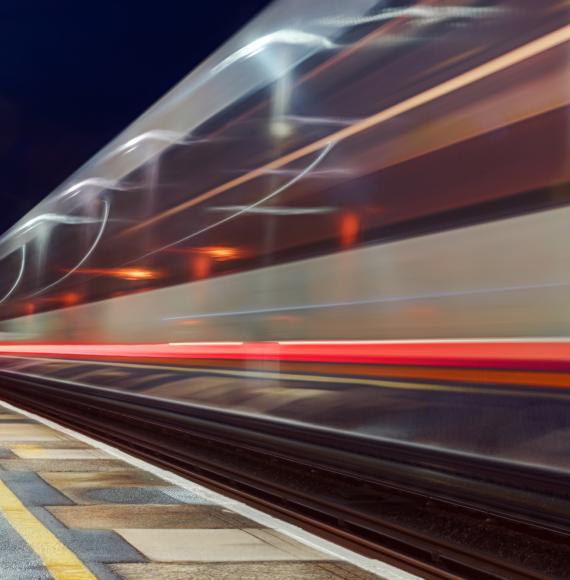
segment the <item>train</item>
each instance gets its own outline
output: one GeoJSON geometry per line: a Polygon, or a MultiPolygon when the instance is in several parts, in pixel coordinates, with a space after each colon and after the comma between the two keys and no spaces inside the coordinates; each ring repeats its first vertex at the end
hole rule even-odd
{"type": "Polygon", "coordinates": [[[173,401],[182,408],[203,407],[407,445],[568,472],[570,466],[564,450],[570,435],[570,375],[570,271],[567,254],[569,211],[570,12],[563,1],[471,0],[455,3],[278,0],[0,238],[0,355],[4,372],[64,381],[77,387],[124,393],[147,401],[173,401]]]}

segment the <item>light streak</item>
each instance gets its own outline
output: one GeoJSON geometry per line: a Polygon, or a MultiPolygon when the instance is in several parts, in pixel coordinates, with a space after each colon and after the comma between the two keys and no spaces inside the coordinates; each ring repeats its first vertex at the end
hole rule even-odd
{"type": "Polygon", "coordinates": [[[69,198],[73,197],[83,189],[89,187],[95,187],[101,190],[126,191],[133,190],[140,186],[134,185],[122,184],[117,181],[103,178],[94,177],[92,178],[85,179],[72,185],[61,192],[60,196],[69,198]]]}
{"type": "Polygon", "coordinates": [[[234,179],[213,188],[183,203],[162,212],[124,231],[125,236],[131,234],[214,197],[251,181],[275,169],[279,169],[320,150],[332,142],[338,143],[420,107],[428,103],[461,89],[566,42],[570,39],[570,24],[478,66],[440,84],[430,88],[403,101],[380,111],[362,120],[268,163],[234,179]]]}
{"type": "Polygon", "coordinates": [[[284,115],[278,119],[288,122],[294,122],[300,124],[309,124],[341,126],[348,126],[360,121],[360,118],[330,117],[314,117],[294,115],[284,115]]]}
{"type": "MultiPolygon", "coordinates": [[[[234,341],[173,343],[83,344],[0,344],[0,357],[10,355],[42,355],[46,357],[86,357],[135,358],[148,361],[172,358],[193,359],[272,361],[318,363],[338,363],[366,365],[396,365],[428,367],[434,368],[441,367],[465,369],[470,372],[480,368],[502,370],[566,372],[570,366],[570,340],[529,338],[482,341],[464,339],[434,341],[428,340],[360,342],[356,341],[283,341],[244,342],[234,341]]],[[[384,380],[370,382],[366,379],[355,379],[361,384],[373,384],[377,386],[386,386],[384,380]]],[[[566,375],[557,382],[549,386],[570,386],[566,375]]],[[[183,370],[193,372],[187,367],[172,367],[160,365],[161,370],[183,370]]],[[[276,380],[286,380],[290,375],[286,373],[271,373],[276,380]]],[[[218,374],[241,373],[234,370],[227,371],[219,368],[210,370],[218,374]]],[[[345,382],[347,377],[337,376],[335,380],[345,382]]],[[[297,375],[298,380],[315,375],[297,375]]],[[[540,386],[540,378],[535,385],[532,381],[530,386],[540,386]]],[[[145,362],[145,368],[152,368],[151,363],[145,362]]],[[[325,382],[329,377],[317,379],[325,382]]],[[[487,381],[479,376],[477,380],[487,381]]]]}
{"type": "MultiPolygon", "coordinates": [[[[326,178],[337,176],[352,175],[353,171],[349,168],[335,167],[319,170],[314,170],[307,176],[307,179],[326,178]]],[[[270,176],[270,175],[279,176],[293,176],[298,174],[298,170],[291,168],[284,168],[280,169],[269,170],[265,175],[270,176]]],[[[231,173],[242,173],[246,170],[236,170],[231,173]]]]}
{"type": "Polygon", "coordinates": [[[403,8],[389,8],[383,9],[377,14],[369,15],[361,17],[344,17],[326,18],[319,20],[322,25],[339,27],[356,26],[389,20],[397,18],[416,18],[431,21],[438,21],[459,18],[470,18],[474,19],[493,16],[504,13],[504,9],[491,7],[450,6],[441,6],[417,5],[403,8]]]}
{"type": "Polygon", "coordinates": [[[453,338],[431,339],[402,339],[380,340],[300,340],[276,341],[277,344],[284,345],[320,345],[324,346],[333,345],[396,345],[447,344],[466,344],[489,343],[493,344],[510,343],[532,343],[536,342],[553,343],[570,343],[570,337],[512,337],[504,338],[486,337],[484,338],[473,338],[459,339],[453,338]]]}
{"type": "Polygon", "coordinates": [[[96,223],[100,221],[98,218],[91,218],[80,216],[75,216],[63,214],[45,213],[32,218],[31,218],[10,232],[1,240],[4,242],[8,239],[22,235],[27,233],[43,223],[51,223],[67,225],[80,225],[96,223]]]}
{"type": "Polygon", "coordinates": [[[25,268],[26,260],[26,246],[25,244],[20,247],[20,266],[18,274],[15,281],[11,287],[7,292],[0,300],[0,304],[9,298],[18,286],[23,276],[25,268]]]}
{"type": "Polygon", "coordinates": [[[570,287],[570,282],[558,282],[560,283],[541,284],[487,288],[473,290],[451,291],[436,293],[417,294],[398,296],[392,296],[362,300],[309,304],[300,304],[268,308],[251,309],[231,311],[224,311],[178,316],[166,317],[162,320],[190,320],[220,317],[265,314],[272,314],[278,312],[285,312],[302,311],[378,304],[442,298],[464,296],[532,290],[550,288],[570,287]]]}
{"type": "Polygon", "coordinates": [[[76,268],[74,273],[81,274],[90,274],[111,277],[127,280],[149,280],[158,278],[161,275],[155,271],[142,268],[76,268]]]}
{"type": "Polygon", "coordinates": [[[120,153],[128,152],[146,141],[155,141],[164,142],[172,144],[187,144],[187,138],[184,133],[170,130],[150,130],[135,137],[118,147],[110,154],[111,156],[120,153]]]}
{"type": "Polygon", "coordinates": [[[169,342],[167,346],[240,346],[246,344],[242,341],[221,341],[215,342],[169,342]]]}
{"type": "Polygon", "coordinates": [[[234,259],[241,256],[243,254],[237,248],[228,246],[209,246],[201,248],[197,248],[194,250],[215,260],[222,260],[234,259]]]}
{"type": "Polygon", "coordinates": [[[337,211],[337,209],[332,207],[293,207],[277,206],[252,208],[248,206],[231,205],[233,206],[221,206],[208,208],[208,211],[213,212],[233,212],[240,211],[244,213],[267,215],[287,216],[294,215],[310,215],[331,213],[337,211]]]}
{"type": "Polygon", "coordinates": [[[211,70],[210,76],[215,76],[241,60],[246,60],[255,56],[264,50],[269,46],[277,44],[309,46],[318,49],[332,49],[337,46],[324,36],[308,33],[300,30],[290,29],[282,29],[258,38],[233,53],[222,61],[211,70]]]}
{"type": "MultiPolygon", "coordinates": [[[[127,141],[110,152],[106,156],[107,159],[122,154],[129,153],[139,147],[142,143],[156,141],[160,143],[166,143],[170,145],[177,145],[186,146],[212,142],[213,138],[201,139],[194,139],[189,135],[179,131],[154,129],[140,134],[127,141]]],[[[122,186],[112,188],[118,190],[125,191],[138,188],[137,186],[122,186]]],[[[161,151],[156,151],[157,156],[161,151]]]]}
{"type": "Polygon", "coordinates": [[[127,280],[148,280],[155,279],[159,277],[158,273],[154,271],[141,268],[120,268],[115,270],[112,274],[117,277],[127,280]]]}
{"type": "Polygon", "coordinates": [[[102,201],[103,205],[102,218],[96,222],[101,222],[101,225],[97,234],[91,246],[83,257],[72,269],[55,281],[37,291],[30,295],[31,298],[39,295],[59,284],[70,276],[86,262],[92,254],[101,239],[109,218],[110,208],[110,202],[104,198],[102,201]]]}
{"type": "Polygon", "coordinates": [[[275,197],[291,187],[311,172],[316,167],[317,167],[336,144],[332,142],[327,142],[318,157],[302,171],[292,179],[269,194],[229,216],[210,225],[200,229],[186,236],[152,251],[140,256],[137,260],[143,259],[182,243],[213,229],[238,217],[257,207],[275,197]]]}

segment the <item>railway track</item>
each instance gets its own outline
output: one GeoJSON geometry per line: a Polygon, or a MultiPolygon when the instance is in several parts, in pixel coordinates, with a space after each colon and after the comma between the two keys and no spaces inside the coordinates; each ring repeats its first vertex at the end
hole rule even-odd
{"type": "Polygon", "coordinates": [[[564,479],[557,474],[502,469],[491,461],[481,463],[404,448],[371,446],[363,441],[210,410],[159,403],[131,395],[110,393],[76,385],[71,396],[69,384],[8,376],[0,371],[0,398],[186,476],[374,558],[378,558],[427,578],[570,578],[570,500],[564,479]]]}

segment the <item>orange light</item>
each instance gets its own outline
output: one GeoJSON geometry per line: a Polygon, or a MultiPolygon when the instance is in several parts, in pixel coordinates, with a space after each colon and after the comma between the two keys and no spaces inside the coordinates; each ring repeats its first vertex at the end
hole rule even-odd
{"type": "Polygon", "coordinates": [[[154,279],[158,277],[157,273],[151,270],[139,268],[125,268],[121,269],[118,269],[114,271],[113,275],[120,278],[127,280],[147,280],[154,279]]]}
{"type": "Polygon", "coordinates": [[[205,246],[203,247],[181,247],[169,248],[165,250],[167,253],[183,254],[190,256],[194,256],[197,254],[207,256],[214,260],[219,261],[241,258],[247,255],[247,250],[243,248],[228,246],[205,246]]]}
{"type": "Polygon", "coordinates": [[[86,268],[75,270],[75,272],[82,274],[91,274],[135,281],[140,280],[150,280],[159,278],[162,274],[160,272],[142,268],[136,268],[112,268],[108,269],[100,268],[86,268]]]}
{"type": "Polygon", "coordinates": [[[62,298],[63,303],[67,306],[72,306],[80,302],[81,300],[81,296],[79,293],[73,292],[68,292],[63,295],[62,298]]]}
{"type": "Polygon", "coordinates": [[[34,314],[35,310],[35,305],[32,303],[27,303],[25,306],[25,310],[27,315],[31,315],[34,314]]]}
{"type": "Polygon", "coordinates": [[[206,278],[210,275],[211,271],[212,262],[211,258],[207,255],[196,255],[191,260],[191,271],[192,279],[202,279],[206,278]]]}
{"type": "Polygon", "coordinates": [[[358,238],[360,223],[358,216],[353,213],[346,213],[341,217],[340,232],[340,239],[342,247],[349,247],[355,244],[358,238]]]}
{"type": "Polygon", "coordinates": [[[228,246],[211,246],[197,249],[200,253],[208,256],[215,260],[221,261],[225,260],[234,259],[240,256],[241,254],[237,248],[228,246]]]}

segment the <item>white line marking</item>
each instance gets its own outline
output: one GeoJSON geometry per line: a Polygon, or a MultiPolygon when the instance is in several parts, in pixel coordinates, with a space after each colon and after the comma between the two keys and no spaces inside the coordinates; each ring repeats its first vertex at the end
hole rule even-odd
{"type": "Polygon", "coordinates": [[[244,344],[244,342],[234,341],[221,341],[219,342],[169,342],[167,346],[239,346],[244,344]]]}
{"type": "Polygon", "coordinates": [[[15,411],[49,427],[104,451],[113,456],[133,466],[150,473],[205,499],[228,508],[239,514],[256,522],[265,527],[273,529],[317,550],[329,554],[333,557],[347,562],[367,571],[389,580],[420,580],[420,577],[411,574],[381,561],[368,558],[321,538],[294,525],[280,520],[261,511],[251,507],[237,500],[228,498],[214,491],[174,473],[155,466],[120,450],[47,419],[0,400],[0,404],[6,408],[15,411]]]}

